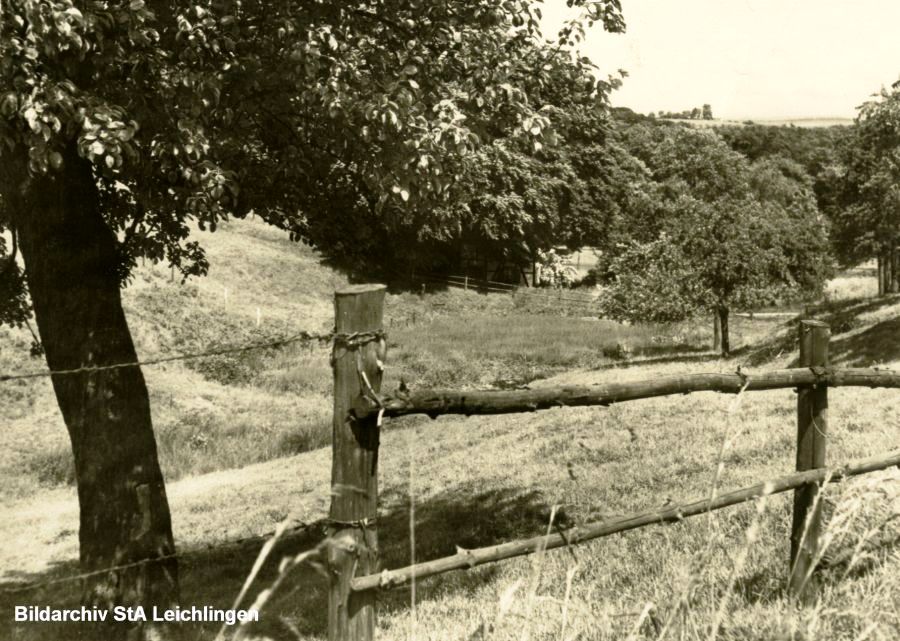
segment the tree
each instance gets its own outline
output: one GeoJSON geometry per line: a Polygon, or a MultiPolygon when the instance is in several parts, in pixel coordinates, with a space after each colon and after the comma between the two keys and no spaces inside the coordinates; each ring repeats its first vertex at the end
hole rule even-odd
{"type": "Polygon", "coordinates": [[[787,296],[813,295],[819,292],[830,269],[826,228],[817,208],[807,176],[797,164],[787,160],[765,160],[751,165],[712,132],[678,128],[662,128],[630,132],[632,149],[646,161],[659,185],[654,228],[637,230],[630,241],[612,250],[609,287],[603,295],[603,310],[612,317],[626,320],[665,321],[683,320],[704,311],[714,313],[721,332],[721,349],[725,355],[731,350],[728,326],[730,310],[770,303],[787,296]]]}
{"type": "Polygon", "coordinates": [[[889,90],[883,88],[876,98],[863,104],[860,108],[846,152],[842,186],[839,196],[840,206],[835,208],[834,216],[835,244],[838,256],[843,264],[854,264],[873,258],[878,260],[879,294],[900,291],[900,266],[898,260],[897,246],[900,240],[900,131],[900,81],[889,90]]]}
{"type": "MultiPolygon", "coordinates": [[[[0,4],[0,232],[10,231],[13,242],[0,244],[4,268],[0,282],[2,321],[21,322],[31,302],[50,370],[97,368],[137,361],[119,294],[138,258],[169,262],[186,277],[206,272],[203,250],[188,237],[191,223],[214,229],[223,217],[255,211],[269,222],[337,252],[361,239],[348,232],[361,212],[383,217],[385,225],[364,240],[372,248],[396,230],[409,230],[432,203],[446,203],[454,184],[480,149],[501,138],[550,145],[553,127],[541,96],[563,66],[565,82],[581,83],[586,93],[606,91],[589,76],[590,63],[566,53],[582,36],[585,22],[599,21],[609,30],[622,30],[619,1],[577,2],[585,14],[562,30],[556,47],[539,44],[538,13],[529,2],[365,0],[354,4],[220,0],[179,6],[159,0],[116,2],[57,0],[9,0],[0,4]],[[314,214],[326,202],[333,226],[314,214]]],[[[154,440],[146,386],[139,367],[120,367],[53,376],[53,386],[72,441],[81,517],[79,538],[86,602],[98,605],[171,605],[178,600],[177,570],[168,506],[154,440]]],[[[121,627],[106,632],[104,639],[126,633],[121,627]]]]}
{"type": "MultiPolygon", "coordinates": [[[[458,194],[450,199],[457,212],[439,207],[437,214],[441,220],[459,222],[459,231],[447,231],[448,236],[487,255],[509,258],[520,263],[537,262],[542,252],[561,246],[571,249],[609,244],[625,224],[631,225],[640,212],[643,199],[642,181],[646,182],[645,170],[624,148],[604,108],[604,94],[579,105],[568,105],[554,118],[555,132],[563,143],[534,150],[529,146],[502,139],[480,149],[457,184],[458,194]]],[[[441,250],[433,245],[428,247],[432,257],[441,255],[441,250]]]]}
{"type": "Polygon", "coordinates": [[[704,104],[702,108],[702,120],[712,120],[713,118],[712,109],[710,104],[704,104]]]}
{"type": "Polygon", "coordinates": [[[729,125],[717,127],[716,131],[734,149],[752,161],[773,157],[789,158],[802,166],[812,180],[812,185],[820,211],[831,219],[839,206],[839,191],[843,180],[846,142],[852,132],[852,128],[843,126],[823,127],[808,127],[756,125],[752,123],[746,126],[729,125]]]}
{"type": "MultiPolygon", "coordinates": [[[[335,143],[334,159],[324,158],[318,166],[328,168],[320,188],[295,194],[304,216],[272,220],[321,250],[335,261],[351,268],[382,268],[407,273],[412,270],[438,271],[458,268],[462,247],[477,248],[500,257],[518,255],[527,258],[555,244],[569,244],[581,220],[572,214],[578,184],[566,152],[577,133],[572,120],[592,121],[590,137],[602,140],[609,95],[617,81],[597,81],[585,60],[573,63],[569,52],[524,40],[509,48],[500,90],[527,112],[515,116],[505,104],[492,116],[487,101],[466,101],[459,111],[439,120],[432,135],[452,146],[449,151],[427,151],[435,145],[421,143],[411,162],[415,173],[401,185],[393,174],[388,185],[380,187],[356,180],[347,170],[354,167],[354,149],[335,143]],[[430,177],[425,190],[414,188],[419,174],[430,177]],[[343,185],[347,197],[338,201],[328,196],[343,185]],[[539,110],[520,102],[525,98],[539,110]]],[[[464,51],[466,69],[476,68],[474,53],[464,51]]],[[[442,107],[442,100],[430,97],[427,112],[442,107]]],[[[311,132],[307,135],[325,145],[329,137],[311,132]]],[[[448,78],[446,69],[431,72],[448,78]]],[[[466,96],[477,90],[473,87],[466,90],[466,96]]],[[[309,119],[297,126],[311,126],[309,119]]]]}

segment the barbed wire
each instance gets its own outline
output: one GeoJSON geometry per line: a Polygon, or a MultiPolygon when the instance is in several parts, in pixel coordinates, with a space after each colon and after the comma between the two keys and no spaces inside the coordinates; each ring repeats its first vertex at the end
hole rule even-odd
{"type": "MultiPolygon", "coordinates": [[[[151,564],[160,563],[200,551],[211,551],[244,546],[249,542],[267,540],[275,536],[278,531],[277,529],[265,533],[217,543],[211,543],[204,546],[198,546],[181,551],[148,559],[141,560],[53,579],[23,584],[7,588],[0,588],[0,594],[16,594],[44,588],[51,586],[75,582],[101,575],[151,564]]],[[[294,519],[287,519],[297,524],[280,534],[295,534],[302,531],[310,530],[316,526],[325,527],[327,519],[320,519],[311,523],[294,519]]]]}
{"type": "Polygon", "coordinates": [[[317,342],[324,343],[334,341],[337,345],[353,348],[365,343],[385,339],[384,331],[344,333],[333,332],[321,333],[302,331],[294,335],[236,346],[232,346],[198,352],[181,353],[122,363],[81,367],[61,370],[44,370],[32,372],[0,374],[0,383],[16,380],[22,380],[53,376],[89,373],[133,367],[151,366],[172,362],[227,355],[255,350],[276,348],[299,342],[317,342]]]}

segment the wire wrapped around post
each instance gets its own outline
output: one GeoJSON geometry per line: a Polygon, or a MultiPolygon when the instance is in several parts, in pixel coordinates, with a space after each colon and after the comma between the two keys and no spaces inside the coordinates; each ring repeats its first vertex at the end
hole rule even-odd
{"type": "Polygon", "coordinates": [[[383,308],[386,288],[381,285],[359,285],[335,292],[335,329],[332,359],[334,378],[333,449],[331,503],[327,527],[330,542],[328,547],[329,593],[328,628],[330,641],[369,641],[374,638],[375,618],[375,599],[373,594],[351,593],[350,582],[354,577],[376,572],[378,561],[377,514],[377,470],[380,424],[379,416],[367,410],[379,406],[385,347],[383,308]]]}

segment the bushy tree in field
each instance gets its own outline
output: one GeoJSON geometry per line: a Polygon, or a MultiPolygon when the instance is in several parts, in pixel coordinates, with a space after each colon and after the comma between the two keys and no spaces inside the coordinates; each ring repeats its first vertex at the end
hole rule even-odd
{"type": "MultiPolygon", "coordinates": [[[[92,368],[137,360],[118,292],[140,257],[169,262],[187,276],[206,272],[203,249],[190,239],[191,224],[212,228],[225,217],[255,211],[265,220],[334,253],[372,251],[403,242],[421,222],[442,230],[458,176],[473,175],[493,153],[552,145],[554,100],[576,86],[580,97],[604,94],[607,86],[592,79],[588,63],[567,53],[587,22],[598,21],[611,31],[623,28],[618,0],[581,2],[585,19],[565,27],[554,47],[540,43],[537,11],[530,2],[365,0],[355,3],[214,0],[179,5],[159,0],[114,2],[61,0],[5,0],[0,6],[0,231],[12,235],[0,245],[2,321],[19,322],[31,302],[50,369],[92,368]],[[379,219],[377,226],[359,224],[367,215],[379,219]]],[[[98,605],[169,605],[177,600],[177,572],[168,506],[153,435],[146,384],[138,367],[53,376],[53,385],[73,446],[79,495],[81,564],[89,572],[126,564],[126,569],[91,574],[85,582],[85,600],[98,605]]],[[[126,634],[122,626],[107,634],[126,634]]]]}
{"type": "Polygon", "coordinates": [[[658,239],[646,242],[632,242],[621,246],[608,267],[612,280],[603,292],[601,302],[605,315],[618,320],[667,323],[680,321],[696,315],[698,306],[710,306],[703,285],[696,277],[695,266],[691,264],[682,248],[664,232],[658,239]]]}
{"type": "Polygon", "coordinates": [[[777,216],[776,221],[784,235],[779,240],[785,263],[783,283],[785,288],[784,297],[797,297],[811,299],[819,295],[826,281],[834,275],[835,262],[831,244],[831,226],[828,216],[818,208],[812,180],[800,165],[791,160],[782,158],[768,158],[751,164],[750,182],[752,195],[759,202],[774,208],[777,216]]]}
{"type": "Polygon", "coordinates": [[[706,202],[684,197],[672,204],[678,213],[669,220],[666,231],[657,239],[644,243],[633,243],[617,256],[610,268],[616,277],[603,295],[603,308],[610,317],[635,321],[678,321],[709,311],[715,314],[721,337],[721,350],[726,354],[730,351],[729,316],[731,310],[756,306],[772,302],[787,291],[793,280],[789,267],[789,260],[779,242],[780,235],[786,231],[780,224],[781,213],[776,207],[762,204],[752,198],[706,202]]]}
{"type": "Polygon", "coordinates": [[[900,241],[900,83],[896,83],[890,90],[883,88],[876,98],[865,103],[861,107],[847,148],[839,206],[834,213],[834,236],[837,253],[842,263],[850,265],[877,257],[879,268],[879,293],[900,291],[900,269],[897,246],[900,241]]]}
{"type": "Polygon", "coordinates": [[[730,351],[728,324],[730,310],[768,304],[786,296],[816,295],[830,272],[826,229],[803,169],[788,160],[765,160],[752,164],[731,149],[713,132],[669,127],[630,132],[633,152],[645,160],[658,186],[654,224],[638,227],[629,242],[607,249],[610,258],[608,287],[602,296],[605,313],[620,319],[654,321],[683,320],[704,311],[716,314],[723,354],[730,351]]]}

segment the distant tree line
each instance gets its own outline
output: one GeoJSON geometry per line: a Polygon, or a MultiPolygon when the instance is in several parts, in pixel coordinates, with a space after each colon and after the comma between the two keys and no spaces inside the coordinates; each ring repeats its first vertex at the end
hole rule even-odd
{"type": "Polygon", "coordinates": [[[811,180],[819,208],[829,219],[833,219],[836,209],[840,206],[838,194],[841,190],[841,178],[843,174],[844,155],[854,130],[847,126],[813,127],[779,126],[749,124],[745,125],[724,125],[716,128],[717,133],[735,150],[754,162],[763,158],[788,158],[798,163],[811,180]]]}
{"type": "Polygon", "coordinates": [[[664,111],[660,110],[655,114],[657,118],[664,119],[700,120],[713,120],[713,116],[712,109],[710,104],[705,104],[700,107],[696,107],[679,112],[664,111]]]}
{"type": "Polygon", "coordinates": [[[764,157],[785,157],[796,161],[811,179],[818,207],[827,220],[832,253],[840,267],[851,267],[870,260],[876,261],[879,295],[900,293],[900,149],[900,82],[888,88],[883,88],[860,106],[854,125],[820,128],[780,127],[754,125],[721,127],[716,130],[732,147],[752,160],[764,157]]]}

